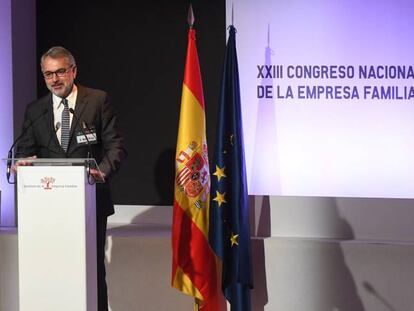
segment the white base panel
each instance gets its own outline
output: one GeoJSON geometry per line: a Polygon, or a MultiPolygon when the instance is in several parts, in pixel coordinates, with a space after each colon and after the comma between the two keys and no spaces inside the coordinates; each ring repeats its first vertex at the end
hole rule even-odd
{"type": "MultiPolygon", "coordinates": [[[[253,236],[269,236],[265,238],[254,238],[252,243],[253,265],[255,288],[252,292],[253,311],[403,311],[414,310],[414,299],[411,292],[414,287],[414,233],[412,200],[296,198],[282,198],[252,197],[251,201],[255,206],[251,215],[251,228],[253,236]]],[[[170,227],[172,212],[171,206],[116,206],[116,214],[109,218],[107,250],[107,278],[111,311],[150,310],[192,310],[193,299],[171,288],[171,256],[170,227]]],[[[18,286],[17,269],[17,238],[14,231],[0,231],[0,311],[17,311],[18,286]]]]}
{"type": "MultiPolygon", "coordinates": [[[[414,271],[413,267],[414,245],[407,243],[371,243],[364,241],[342,241],[316,239],[279,238],[253,239],[252,248],[254,263],[254,274],[255,288],[252,292],[253,311],[287,311],[369,311],[414,310],[414,300],[411,295],[414,284],[414,271]]],[[[158,234],[142,235],[142,230],[129,227],[112,228],[108,232],[107,255],[107,277],[109,292],[109,301],[112,311],[143,310],[149,311],[192,310],[192,299],[170,287],[171,265],[170,238],[165,231],[158,234]]],[[[18,311],[18,302],[17,237],[15,233],[0,233],[0,311],[18,311]]]]}

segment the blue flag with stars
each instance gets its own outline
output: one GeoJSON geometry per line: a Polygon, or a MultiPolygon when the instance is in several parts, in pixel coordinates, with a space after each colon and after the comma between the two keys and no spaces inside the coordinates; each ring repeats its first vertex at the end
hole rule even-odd
{"type": "Polygon", "coordinates": [[[252,286],[251,255],[248,198],[244,151],[240,94],[238,67],[235,36],[237,30],[231,25],[229,29],[229,36],[226,48],[221,88],[218,118],[218,126],[213,172],[211,180],[211,194],[209,239],[210,245],[222,262],[222,288],[225,296],[231,305],[231,311],[251,311],[250,290],[252,286]]]}

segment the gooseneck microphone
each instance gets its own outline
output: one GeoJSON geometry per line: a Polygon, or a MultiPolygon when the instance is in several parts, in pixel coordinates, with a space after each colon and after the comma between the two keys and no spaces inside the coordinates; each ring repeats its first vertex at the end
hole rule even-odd
{"type": "MultiPolygon", "coordinates": [[[[92,151],[90,143],[87,136],[84,131],[82,127],[83,126],[79,126],[88,143],[89,149],[90,147],[91,156],[92,158],[92,151]]],[[[108,163],[111,168],[111,170],[115,171],[113,165],[109,159],[107,154],[105,151],[104,156],[108,163]]],[[[79,123],[78,120],[79,120],[75,114],[73,107],[68,110],[73,114],[77,121],[75,122],[79,123]]],[[[89,133],[92,133],[91,129],[90,129],[86,123],[84,123],[85,126],[89,133]]],[[[97,134],[95,132],[95,139],[97,138],[97,134]]]]}
{"type": "Polygon", "coordinates": [[[45,108],[41,114],[40,114],[33,120],[23,129],[21,133],[13,142],[8,152],[7,168],[6,173],[7,180],[9,184],[13,184],[15,182],[10,182],[11,166],[12,163],[11,160],[13,157],[13,149],[16,144],[30,128],[49,112],[49,108],[45,108]]]}
{"type": "MultiPolygon", "coordinates": [[[[92,156],[92,150],[91,145],[86,133],[85,132],[79,121],[79,119],[75,113],[74,109],[70,107],[69,112],[74,116],[76,124],[81,131],[85,138],[88,146],[88,151],[87,158],[91,158],[92,156]]],[[[89,128],[86,129],[90,132],[89,128]]]]}
{"type": "MultiPolygon", "coordinates": [[[[85,138],[88,146],[88,149],[87,158],[89,158],[93,157],[91,145],[86,133],[85,132],[82,126],[79,121],[79,119],[75,113],[74,109],[73,108],[69,108],[69,112],[74,116],[77,127],[78,126],[85,138]]],[[[94,183],[90,181],[89,176],[90,176],[91,162],[89,161],[85,161],[86,169],[87,170],[88,182],[89,184],[93,184],[94,183]]],[[[87,128],[89,131],[89,132],[91,131],[87,128]]]]}
{"type": "Polygon", "coordinates": [[[53,136],[54,135],[52,134],[56,135],[58,130],[61,128],[61,122],[57,122],[54,126],[53,131],[54,129],[53,133],[53,134],[52,133],[50,136],[48,141],[47,148],[51,147],[50,146],[50,144],[53,138],[53,136]]]}

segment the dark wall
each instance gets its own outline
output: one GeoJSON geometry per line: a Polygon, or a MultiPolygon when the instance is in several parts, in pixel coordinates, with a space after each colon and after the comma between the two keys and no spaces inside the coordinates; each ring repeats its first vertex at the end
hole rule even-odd
{"type": "MultiPolygon", "coordinates": [[[[50,46],[61,45],[72,51],[77,61],[78,69],[78,82],[84,85],[105,90],[109,93],[122,124],[129,156],[125,164],[113,180],[114,199],[117,204],[154,204],[171,205],[173,200],[174,160],[188,31],[187,16],[190,1],[158,1],[142,3],[138,1],[55,1],[37,0],[37,51],[38,59],[50,46]]],[[[195,18],[195,28],[197,32],[197,43],[203,80],[206,106],[207,132],[210,154],[214,151],[215,125],[226,34],[225,23],[225,0],[215,1],[192,1],[195,18]]],[[[38,71],[38,96],[48,92],[38,71]]]]}

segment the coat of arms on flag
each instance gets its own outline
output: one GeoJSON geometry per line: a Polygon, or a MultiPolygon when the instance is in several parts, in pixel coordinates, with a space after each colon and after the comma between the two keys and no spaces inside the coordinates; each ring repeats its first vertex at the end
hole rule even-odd
{"type": "Polygon", "coordinates": [[[203,206],[202,202],[205,202],[207,198],[206,196],[209,192],[209,173],[207,149],[207,144],[203,142],[202,148],[194,141],[192,141],[185,150],[180,151],[176,160],[176,166],[177,170],[176,181],[178,188],[189,197],[194,198],[198,196],[205,189],[204,195],[200,198],[201,202],[197,201],[196,205],[199,209],[203,206]]]}

